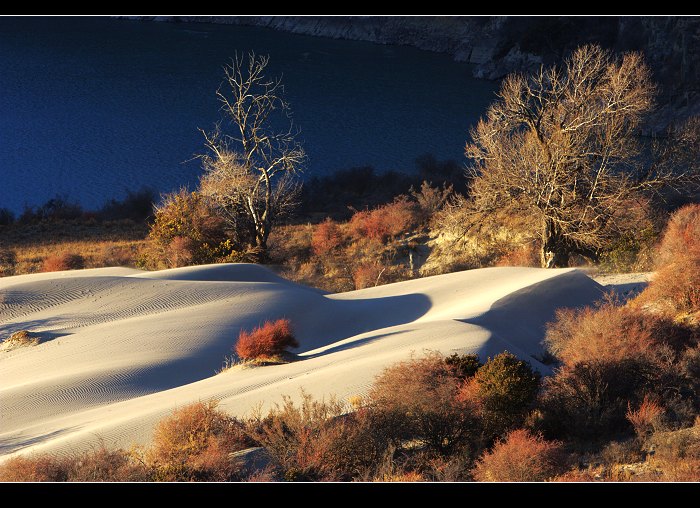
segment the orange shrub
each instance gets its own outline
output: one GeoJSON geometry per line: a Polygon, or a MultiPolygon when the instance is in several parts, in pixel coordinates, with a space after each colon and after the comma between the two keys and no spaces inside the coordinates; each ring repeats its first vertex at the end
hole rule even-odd
{"type": "Polygon", "coordinates": [[[62,254],[58,254],[47,257],[43,263],[43,271],[46,272],[73,270],[83,269],[85,266],[85,260],[81,255],[72,253],[66,253],[62,254]]]}
{"type": "Polygon", "coordinates": [[[626,415],[627,418],[633,426],[638,437],[642,439],[659,429],[664,411],[662,407],[656,402],[645,395],[643,401],[636,410],[633,410],[631,404],[628,403],[628,409],[626,415]]]}
{"type": "Polygon", "coordinates": [[[474,477],[477,481],[500,482],[513,482],[544,481],[554,476],[565,469],[565,459],[562,449],[561,443],[554,441],[546,441],[539,435],[532,435],[527,430],[519,429],[509,433],[504,440],[497,442],[491,450],[483,454],[473,470],[474,477]]]}
{"type": "Polygon", "coordinates": [[[679,257],[689,252],[700,255],[700,204],[689,204],[676,211],[670,218],[657,252],[656,261],[658,267],[669,264],[679,257]]]}
{"type": "Polygon", "coordinates": [[[155,429],[152,445],[145,453],[146,462],[153,468],[155,479],[161,481],[228,481],[238,479],[240,465],[229,457],[231,453],[252,446],[253,442],[244,433],[243,426],[239,421],[217,409],[217,401],[192,403],[175,411],[159,423],[155,429]]]}
{"type": "Polygon", "coordinates": [[[240,359],[246,360],[270,358],[280,355],[288,348],[293,347],[299,347],[299,343],[295,338],[293,334],[290,320],[286,319],[279,319],[273,322],[267,320],[263,325],[254,329],[250,332],[242,330],[239,335],[235,348],[236,353],[240,359]]]}
{"type": "Polygon", "coordinates": [[[318,256],[323,256],[328,254],[341,245],[343,241],[343,237],[339,227],[336,222],[329,218],[327,218],[323,223],[318,224],[314,230],[311,242],[313,253],[318,256]]]}
{"type": "Polygon", "coordinates": [[[456,375],[454,367],[446,362],[440,354],[430,354],[424,358],[401,362],[386,368],[376,379],[368,395],[369,407],[374,411],[384,416],[383,420],[389,432],[399,439],[418,439],[434,450],[445,452],[475,440],[479,431],[475,408],[470,405],[470,401],[461,401],[457,396],[461,380],[456,375]]]}
{"type": "Polygon", "coordinates": [[[365,238],[379,241],[383,243],[389,239],[407,231],[416,224],[417,216],[415,205],[409,201],[405,195],[395,199],[392,203],[378,207],[370,211],[361,211],[354,214],[349,223],[351,234],[357,239],[365,238]]]}
{"type": "Polygon", "coordinates": [[[354,269],[352,274],[355,287],[355,289],[363,289],[377,285],[384,269],[378,263],[362,263],[354,269]]]}
{"type": "Polygon", "coordinates": [[[655,341],[654,336],[658,320],[627,307],[620,307],[611,302],[606,302],[597,308],[587,307],[580,309],[557,309],[555,321],[547,326],[545,341],[546,346],[554,355],[565,363],[572,365],[578,362],[590,360],[615,361],[649,353],[655,341]]]}
{"type": "Polygon", "coordinates": [[[658,269],[656,275],[647,288],[639,297],[636,303],[667,313],[674,317],[679,314],[700,312],[700,204],[691,204],[683,207],[674,213],[669,221],[658,249],[656,262],[658,269]]]}

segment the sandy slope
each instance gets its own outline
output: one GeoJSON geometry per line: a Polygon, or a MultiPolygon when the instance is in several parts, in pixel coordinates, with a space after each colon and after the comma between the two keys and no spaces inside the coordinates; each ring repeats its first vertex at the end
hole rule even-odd
{"type": "Polygon", "coordinates": [[[223,408],[237,415],[249,413],[259,402],[266,406],[281,400],[283,394],[298,396],[301,388],[318,397],[334,394],[344,398],[366,391],[376,374],[389,364],[429,350],[477,353],[483,358],[508,349],[546,373],[549,369],[534,358],[540,354],[543,327],[559,306],[585,305],[600,297],[602,287],[580,271],[518,268],[488,268],[432,277],[340,294],[329,294],[288,281],[257,265],[234,264],[194,267],[149,273],[117,268],[18,276],[0,279],[0,338],[23,328],[39,333],[45,341],[37,346],[0,352],[0,458],[19,451],[67,451],[89,447],[101,441],[112,447],[148,442],[155,422],[177,406],[213,397],[219,399],[223,408]],[[236,367],[216,376],[240,329],[281,317],[291,318],[298,336],[300,361],[285,365],[251,368],[236,367]]]}

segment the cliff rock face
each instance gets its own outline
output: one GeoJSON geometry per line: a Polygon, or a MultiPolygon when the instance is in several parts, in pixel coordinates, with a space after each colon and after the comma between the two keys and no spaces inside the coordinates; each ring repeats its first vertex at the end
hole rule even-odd
{"type": "Polygon", "coordinates": [[[659,111],[651,123],[654,130],[663,127],[674,117],[685,117],[700,114],[700,17],[419,17],[344,16],[334,17],[254,16],[192,16],[184,17],[150,18],[162,21],[202,22],[258,26],[295,33],[343,39],[361,40],[384,44],[409,45],[425,50],[451,54],[457,60],[475,64],[473,71],[475,77],[496,80],[512,72],[527,72],[560,59],[579,45],[594,42],[617,51],[642,51],[654,72],[656,82],[660,84],[659,111]]]}

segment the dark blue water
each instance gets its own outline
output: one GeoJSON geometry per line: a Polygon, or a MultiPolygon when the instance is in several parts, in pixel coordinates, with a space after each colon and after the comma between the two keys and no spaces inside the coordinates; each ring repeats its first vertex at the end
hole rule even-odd
{"type": "Polygon", "coordinates": [[[453,62],[449,56],[402,47],[302,36],[256,28],[200,24],[174,24],[94,18],[0,18],[0,205],[19,212],[26,205],[37,205],[56,195],[64,195],[94,209],[107,199],[147,185],[164,192],[196,182],[202,168],[192,156],[203,149],[198,127],[209,129],[219,117],[215,91],[223,76],[222,67],[237,50],[271,55],[270,74],[281,74],[309,159],[305,175],[321,175],[352,166],[371,165],[380,170],[414,171],[416,156],[425,153],[461,161],[469,127],[478,119],[494,96],[495,84],[470,77],[470,65],[453,62]]]}

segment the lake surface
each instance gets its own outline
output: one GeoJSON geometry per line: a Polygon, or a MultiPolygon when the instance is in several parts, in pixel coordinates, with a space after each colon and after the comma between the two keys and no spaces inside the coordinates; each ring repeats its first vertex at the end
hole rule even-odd
{"type": "Polygon", "coordinates": [[[270,54],[269,74],[281,75],[309,158],[305,176],[320,175],[355,166],[370,165],[380,170],[415,171],[415,157],[430,152],[440,159],[463,160],[463,148],[469,129],[495,97],[496,84],[471,78],[471,65],[454,62],[449,56],[410,48],[296,35],[259,28],[201,24],[179,24],[97,18],[0,18],[0,206],[19,212],[26,205],[38,205],[59,194],[95,209],[107,200],[148,185],[163,193],[196,182],[202,170],[192,156],[203,148],[199,127],[209,130],[220,116],[215,92],[223,76],[222,66],[238,51],[270,54]]]}

